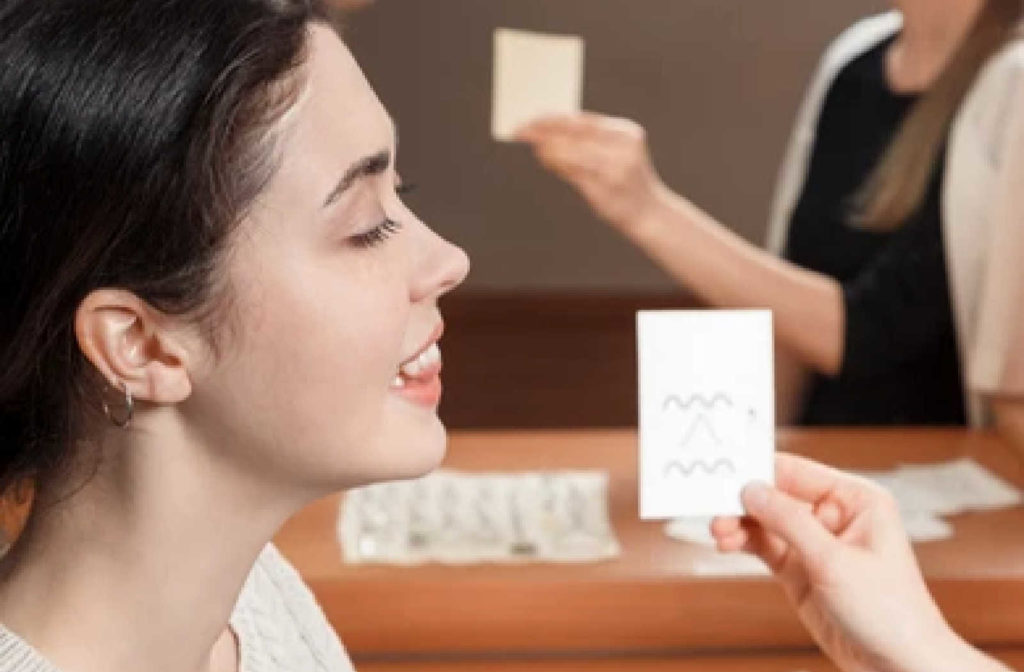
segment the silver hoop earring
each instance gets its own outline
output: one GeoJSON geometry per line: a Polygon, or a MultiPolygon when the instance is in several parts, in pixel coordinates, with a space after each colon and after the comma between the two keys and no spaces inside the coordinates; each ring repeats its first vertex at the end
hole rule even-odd
{"type": "Polygon", "coordinates": [[[104,413],[110,422],[116,427],[123,430],[128,428],[133,417],[134,407],[134,401],[127,383],[121,383],[125,394],[125,414],[123,418],[117,418],[112,411],[109,404],[104,399],[103,406],[104,413]]]}

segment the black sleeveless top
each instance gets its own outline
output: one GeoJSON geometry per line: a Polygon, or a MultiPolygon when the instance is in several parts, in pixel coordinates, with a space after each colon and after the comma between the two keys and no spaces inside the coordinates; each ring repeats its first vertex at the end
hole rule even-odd
{"type": "Polygon", "coordinates": [[[893,93],[888,84],[884,60],[890,39],[848,64],[839,74],[828,93],[822,109],[805,184],[793,214],[784,256],[798,265],[829,275],[841,283],[845,305],[845,345],[840,374],[833,378],[818,375],[814,378],[800,422],[813,425],[966,424],[965,407],[942,236],[941,211],[942,160],[936,164],[925,202],[911,220],[893,232],[869,232],[852,225],[853,200],[879,160],[917,97],[893,93]]]}

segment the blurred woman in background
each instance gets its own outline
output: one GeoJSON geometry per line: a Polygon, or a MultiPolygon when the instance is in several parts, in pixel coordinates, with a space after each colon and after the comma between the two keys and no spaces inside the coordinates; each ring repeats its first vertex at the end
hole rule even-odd
{"type": "Polygon", "coordinates": [[[782,170],[770,219],[768,252],[746,242],[663,183],[650,163],[643,129],[633,122],[591,114],[542,120],[523,128],[519,138],[531,144],[542,164],[577,188],[596,212],[712,307],[770,307],[775,319],[780,420],[816,424],[985,424],[993,418],[1024,445],[1024,362],[1009,344],[1024,338],[1024,269],[1017,259],[1024,254],[1024,192],[1019,187],[1024,170],[1024,46],[1016,40],[1022,12],[1020,0],[894,0],[897,11],[864,20],[848,30],[827,50],[804,101],[782,170]]]}

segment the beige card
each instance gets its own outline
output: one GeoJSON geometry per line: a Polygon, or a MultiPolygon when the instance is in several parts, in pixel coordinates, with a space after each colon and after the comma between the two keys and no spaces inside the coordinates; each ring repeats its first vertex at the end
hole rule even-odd
{"type": "Polygon", "coordinates": [[[554,114],[571,114],[579,111],[581,106],[584,52],[584,40],[576,36],[563,36],[500,28],[494,32],[494,54],[492,134],[498,141],[510,141],[518,128],[539,117],[554,114]]]}

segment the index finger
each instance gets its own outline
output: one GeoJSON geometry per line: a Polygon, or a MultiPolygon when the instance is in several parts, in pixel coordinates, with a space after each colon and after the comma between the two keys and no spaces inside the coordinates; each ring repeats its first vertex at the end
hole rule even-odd
{"type": "Polygon", "coordinates": [[[513,135],[518,138],[531,138],[539,135],[566,134],[576,133],[582,126],[582,118],[577,115],[550,115],[533,119],[517,129],[513,135]]]}
{"type": "Polygon", "coordinates": [[[853,504],[855,499],[867,495],[871,487],[859,477],[806,458],[786,453],[779,453],[776,457],[776,488],[800,500],[813,504],[817,504],[827,499],[835,500],[844,505],[853,504]]]}
{"type": "Polygon", "coordinates": [[[637,123],[628,119],[606,115],[585,110],[577,113],[549,115],[538,118],[525,125],[521,130],[529,133],[544,134],[553,134],[558,133],[573,136],[593,138],[616,136],[621,134],[638,132],[641,128],[637,123]]]}

